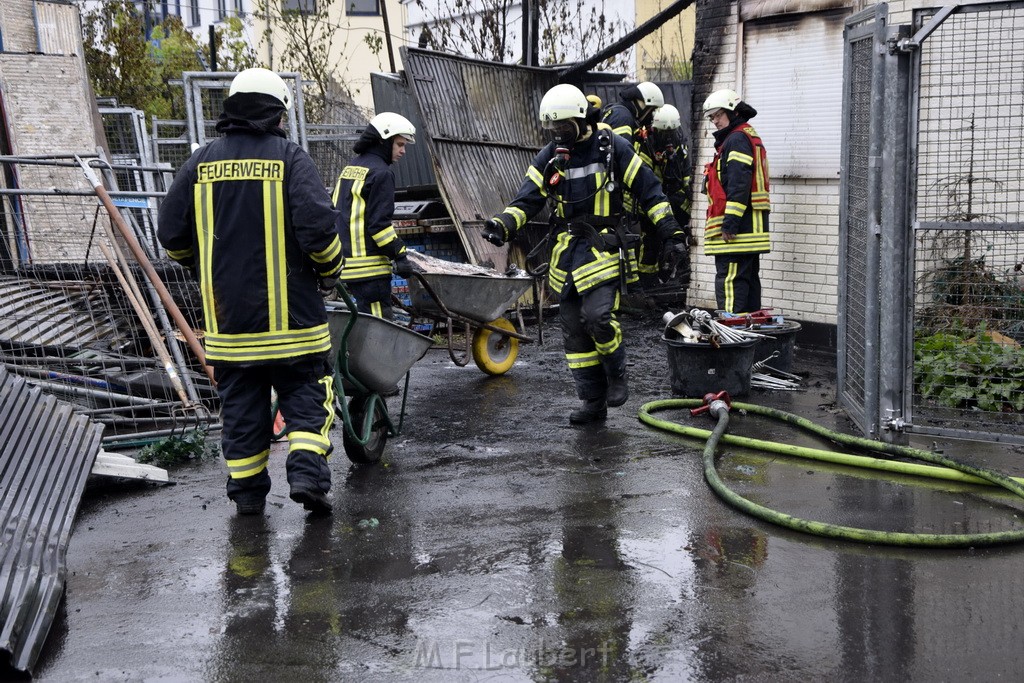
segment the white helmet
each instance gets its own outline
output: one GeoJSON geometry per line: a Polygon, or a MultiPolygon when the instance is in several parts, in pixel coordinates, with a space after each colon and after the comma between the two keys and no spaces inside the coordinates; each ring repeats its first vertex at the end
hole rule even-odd
{"type": "Polygon", "coordinates": [[[740,101],[740,97],[734,90],[728,89],[720,89],[710,94],[703,103],[703,111],[705,114],[719,109],[725,109],[731,111],[735,111],[736,107],[740,101]]]}
{"type": "Polygon", "coordinates": [[[262,68],[251,68],[239,72],[232,81],[229,90],[229,96],[239,93],[260,93],[270,95],[281,101],[287,110],[292,109],[292,98],[290,89],[283,79],[275,72],[262,68]]]}
{"type": "Polygon", "coordinates": [[[648,81],[643,81],[636,86],[639,91],[645,107],[651,107],[655,108],[663,106],[665,102],[663,94],[660,88],[655,84],[648,81]]]}
{"type": "Polygon", "coordinates": [[[396,113],[390,112],[382,112],[371,119],[369,124],[375,128],[383,140],[389,139],[395,136],[402,136],[409,143],[415,143],[415,136],[416,130],[413,124],[405,117],[396,113]]]}
{"type": "Polygon", "coordinates": [[[548,90],[541,100],[539,108],[539,117],[542,123],[566,120],[576,118],[585,119],[589,103],[586,97],[580,89],[570,84],[559,84],[548,90]]]}
{"type": "Polygon", "coordinates": [[[680,114],[677,108],[670,104],[664,104],[654,112],[651,125],[654,130],[672,130],[680,128],[681,124],[681,119],[680,114]]]}

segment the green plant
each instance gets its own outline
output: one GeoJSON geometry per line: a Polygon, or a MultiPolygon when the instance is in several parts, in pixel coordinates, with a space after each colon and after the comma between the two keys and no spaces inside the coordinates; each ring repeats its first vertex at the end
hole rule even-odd
{"type": "Polygon", "coordinates": [[[199,428],[185,433],[180,436],[171,436],[156,441],[146,446],[141,450],[136,458],[138,462],[165,468],[193,461],[201,461],[219,455],[219,446],[207,441],[208,431],[204,428],[199,428]]]}
{"type": "Polygon", "coordinates": [[[948,332],[940,332],[918,339],[914,346],[914,380],[919,394],[942,405],[959,409],[974,409],[993,412],[1024,411],[1024,350],[1019,346],[997,342],[988,333],[985,324],[976,327],[969,338],[948,332]]]}

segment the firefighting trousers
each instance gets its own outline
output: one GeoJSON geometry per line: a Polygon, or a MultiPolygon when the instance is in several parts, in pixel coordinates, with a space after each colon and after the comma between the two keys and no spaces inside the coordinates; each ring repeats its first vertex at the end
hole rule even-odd
{"type": "Polygon", "coordinates": [[[271,388],[277,392],[278,406],[286,423],[289,452],[285,463],[289,486],[325,492],[329,491],[331,480],[327,457],[333,450],[328,434],[334,420],[332,376],[324,356],[311,356],[292,363],[251,366],[218,366],[216,370],[217,388],[222,404],[222,450],[228,470],[227,494],[230,499],[264,497],[270,492],[271,483],[268,466],[273,426],[271,410],[271,388]]]}
{"type": "Polygon", "coordinates": [[[609,283],[590,289],[581,296],[570,282],[562,292],[559,307],[565,354],[575,382],[578,397],[582,400],[604,399],[607,388],[606,376],[620,376],[625,371],[626,359],[621,327],[615,314],[619,301],[619,291],[616,283],[609,283]]]}
{"type": "Polygon", "coordinates": [[[345,281],[344,284],[356,302],[358,312],[365,313],[389,320],[394,320],[394,313],[391,302],[392,290],[391,277],[352,281],[345,281]]]}
{"type": "Polygon", "coordinates": [[[761,309],[761,284],[759,276],[759,254],[740,253],[736,254],[715,255],[716,268],[715,289],[718,309],[733,313],[747,313],[761,309]]]}

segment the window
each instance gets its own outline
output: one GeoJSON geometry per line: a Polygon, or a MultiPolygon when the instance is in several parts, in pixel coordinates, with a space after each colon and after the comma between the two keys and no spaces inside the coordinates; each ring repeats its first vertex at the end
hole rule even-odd
{"type": "Polygon", "coordinates": [[[281,0],[281,8],[282,12],[297,12],[303,14],[316,14],[316,0],[281,0]]]}
{"type": "Polygon", "coordinates": [[[344,0],[347,10],[347,15],[371,15],[375,16],[380,14],[379,9],[379,0],[344,0]]]}
{"type": "Polygon", "coordinates": [[[234,0],[234,5],[235,15],[239,17],[244,17],[244,9],[243,5],[245,0],[234,0]]]}
{"type": "Polygon", "coordinates": [[[190,26],[198,26],[200,23],[200,0],[191,0],[190,5],[190,26]]]}
{"type": "Polygon", "coordinates": [[[781,18],[744,22],[743,27],[744,42],[742,98],[759,112],[750,123],[763,138],[769,157],[773,177],[839,178],[842,122],[841,113],[843,73],[843,29],[846,12],[792,14],[781,18]],[[772,155],[772,148],[802,150],[790,159],[781,154],[772,155]]]}
{"type": "Polygon", "coordinates": [[[217,0],[217,16],[218,20],[223,20],[227,15],[227,0],[217,0]]]}

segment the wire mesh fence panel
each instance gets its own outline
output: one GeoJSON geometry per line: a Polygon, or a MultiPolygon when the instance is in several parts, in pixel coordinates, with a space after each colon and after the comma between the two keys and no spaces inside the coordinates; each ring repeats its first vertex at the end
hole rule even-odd
{"type": "MultiPolygon", "coordinates": [[[[968,6],[947,18],[927,39],[920,54],[914,221],[915,226],[912,426],[915,431],[983,436],[1024,442],[1024,233],[1024,164],[1018,151],[1024,140],[1024,2],[968,6]]],[[[931,14],[922,12],[917,22],[927,21],[931,14]]]]}
{"type": "Polygon", "coordinates": [[[838,399],[854,420],[868,433],[872,427],[875,412],[868,374],[874,366],[869,355],[873,350],[869,335],[871,316],[878,316],[877,285],[877,250],[872,249],[873,232],[872,215],[874,197],[872,191],[878,171],[873,159],[878,142],[872,103],[877,100],[879,59],[876,50],[877,34],[886,17],[873,11],[866,11],[849,19],[847,23],[844,85],[843,174],[841,182],[840,237],[841,256],[839,266],[841,298],[838,319],[838,399]]]}
{"type": "Polygon", "coordinates": [[[191,142],[188,135],[188,123],[184,120],[170,120],[154,119],[152,126],[152,143],[154,147],[154,158],[157,163],[166,163],[170,165],[172,171],[177,171],[191,154],[191,142]]]}
{"type": "Polygon", "coordinates": [[[307,124],[307,139],[308,151],[321,175],[325,186],[333,187],[340,172],[355,155],[353,151],[353,146],[363,130],[363,126],[339,125],[307,124]]]}
{"type": "MultiPolygon", "coordinates": [[[[156,293],[120,229],[85,180],[83,171],[67,161],[19,163],[7,157],[0,165],[18,180],[19,188],[0,188],[0,226],[4,248],[0,278],[0,361],[6,369],[75,406],[106,426],[105,438],[172,431],[213,421],[217,405],[216,394],[202,367],[170,323],[156,293]]],[[[152,264],[193,328],[202,329],[197,287],[180,267],[159,261],[152,264]]],[[[118,215],[131,234],[134,223],[118,215]]]]}

